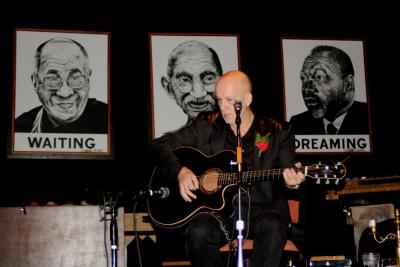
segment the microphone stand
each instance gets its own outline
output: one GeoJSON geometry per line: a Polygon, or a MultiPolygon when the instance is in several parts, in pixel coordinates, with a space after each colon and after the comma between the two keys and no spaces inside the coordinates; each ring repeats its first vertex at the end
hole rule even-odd
{"type": "MultiPolygon", "coordinates": [[[[117,255],[118,249],[118,227],[116,217],[117,219],[117,208],[118,198],[121,193],[122,192],[118,192],[116,197],[114,200],[112,193],[108,191],[107,196],[107,202],[104,203],[105,214],[109,214],[111,216],[109,228],[110,233],[110,238],[111,260],[111,266],[113,267],[117,267],[118,253],[117,255]]],[[[106,217],[105,216],[105,221],[107,221],[106,217]]]]}
{"type": "Polygon", "coordinates": [[[112,267],[117,267],[117,261],[118,241],[118,229],[116,220],[117,214],[117,213],[116,209],[115,204],[111,211],[110,233],[111,251],[111,259],[112,267]]]}
{"type": "Polygon", "coordinates": [[[237,173],[238,195],[238,219],[236,222],[236,228],[238,232],[237,236],[238,244],[238,257],[237,266],[239,267],[243,267],[243,236],[242,232],[244,228],[244,220],[243,222],[242,217],[241,212],[242,214],[241,205],[241,186],[240,186],[242,182],[242,143],[240,131],[241,118],[240,117],[240,109],[235,108],[236,114],[236,118],[235,122],[237,127],[237,148],[236,152],[237,156],[237,173]]]}

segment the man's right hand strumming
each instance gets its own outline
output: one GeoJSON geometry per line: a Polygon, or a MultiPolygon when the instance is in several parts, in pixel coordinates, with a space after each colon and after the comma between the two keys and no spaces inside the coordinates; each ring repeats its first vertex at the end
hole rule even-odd
{"type": "Polygon", "coordinates": [[[198,181],[196,176],[191,170],[186,167],[182,167],[178,175],[178,179],[180,191],[180,193],[183,199],[188,202],[192,202],[192,199],[196,199],[197,197],[192,191],[199,189],[199,181],[198,181]]]}

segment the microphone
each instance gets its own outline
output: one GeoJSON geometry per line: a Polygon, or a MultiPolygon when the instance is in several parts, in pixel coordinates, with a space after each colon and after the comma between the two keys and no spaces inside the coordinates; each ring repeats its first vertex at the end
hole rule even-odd
{"type": "Polygon", "coordinates": [[[136,197],[139,198],[146,198],[144,199],[153,198],[159,198],[161,199],[168,198],[170,194],[170,192],[169,188],[165,187],[160,187],[159,189],[155,190],[150,189],[146,190],[142,190],[136,193],[136,197]]]}
{"type": "Polygon", "coordinates": [[[242,107],[242,102],[240,101],[235,101],[234,104],[234,108],[237,115],[239,115],[241,111],[242,107]]]}

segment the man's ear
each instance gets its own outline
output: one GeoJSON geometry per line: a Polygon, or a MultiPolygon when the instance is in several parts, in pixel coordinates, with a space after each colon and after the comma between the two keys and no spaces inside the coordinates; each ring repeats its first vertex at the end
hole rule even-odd
{"type": "Polygon", "coordinates": [[[245,104],[248,108],[252,102],[252,95],[251,93],[247,93],[245,96],[245,104]]]}
{"type": "Polygon", "coordinates": [[[172,89],[171,82],[169,78],[170,77],[164,76],[162,76],[161,80],[161,84],[164,89],[168,95],[171,99],[175,99],[174,93],[172,89]]]}
{"type": "Polygon", "coordinates": [[[88,77],[86,77],[87,87],[88,90],[90,90],[90,79],[92,72],[92,71],[90,68],[88,71],[88,77]]]}
{"type": "Polygon", "coordinates": [[[343,84],[345,92],[348,93],[353,92],[353,94],[355,90],[354,79],[353,74],[352,76],[351,74],[347,76],[344,80],[344,86],[343,84]]]}
{"type": "Polygon", "coordinates": [[[39,78],[37,74],[38,73],[34,73],[31,75],[31,79],[35,92],[38,90],[39,86],[39,78]]]}

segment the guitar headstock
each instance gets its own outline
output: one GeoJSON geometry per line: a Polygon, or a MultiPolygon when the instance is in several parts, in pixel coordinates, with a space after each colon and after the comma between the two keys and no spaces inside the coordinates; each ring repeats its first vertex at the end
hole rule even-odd
{"type": "Polygon", "coordinates": [[[346,167],[341,163],[339,162],[334,165],[322,164],[323,163],[315,164],[304,167],[304,172],[305,176],[316,180],[316,183],[320,185],[321,181],[325,181],[325,184],[330,184],[331,179],[336,185],[340,183],[338,182],[345,177],[346,173],[346,167]]]}

